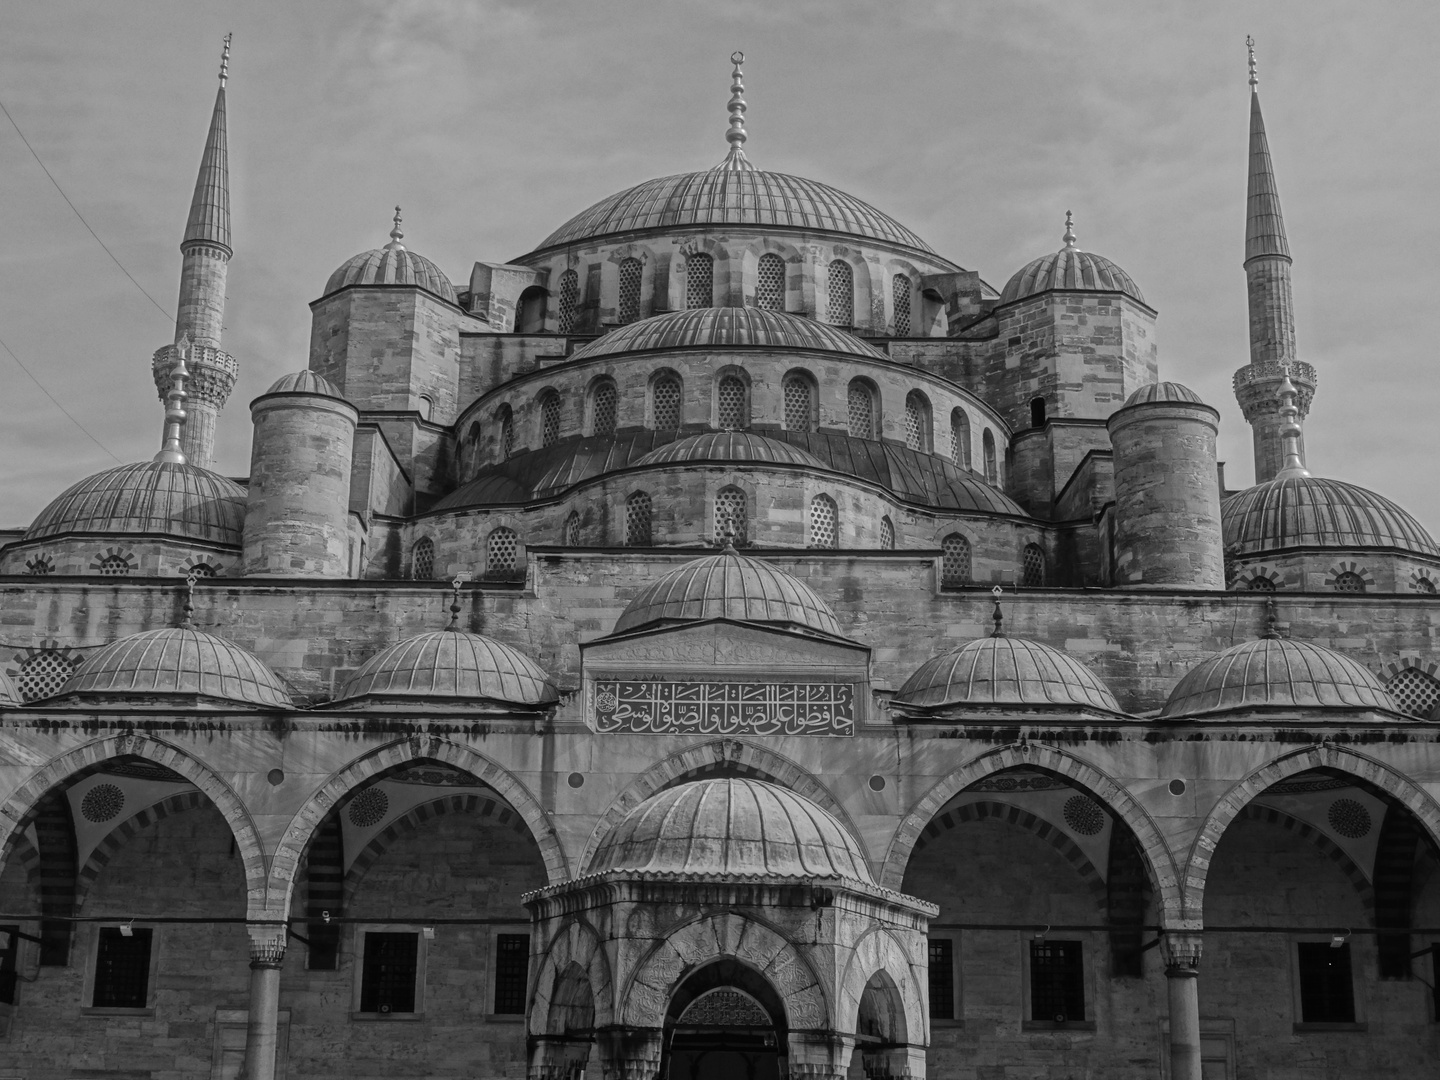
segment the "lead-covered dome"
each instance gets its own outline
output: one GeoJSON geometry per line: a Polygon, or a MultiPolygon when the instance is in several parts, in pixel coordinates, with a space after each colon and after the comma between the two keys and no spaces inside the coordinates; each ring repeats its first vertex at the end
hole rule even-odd
{"type": "Polygon", "coordinates": [[[71,696],[166,697],[202,698],[233,705],[285,710],[294,706],[288,688],[264,662],[241,647],[216,636],[189,628],[169,628],[136,633],[107,645],[82,662],[66,681],[55,697],[71,696]]]}
{"type": "Polygon", "coordinates": [[[699,876],[807,878],[841,878],[873,885],[873,879],[859,845],[847,830],[821,807],[788,789],[750,778],[718,778],[682,784],[655,794],[631,810],[600,844],[586,872],[596,874],[611,871],[699,876]]]}
{"type": "Polygon", "coordinates": [[[1071,215],[1067,211],[1064,246],[1058,251],[1033,260],[1011,277],[1003,289],[997,307],[1053,290],[1119,292],[1145,304],[1145,300],[1137,284],[1123,269],[1110,260],[1077,247],[1071,215]]]}
{"type": "Polygon", "coordinates": [[[483,701],[526,706],[549,705],[559,700],[558,691],[544,670],[528,657],[506,644],[481,635],[448,629],[421,634],[398,642],[369,659],[349,677],[331,704],[349,703],[368,698],[381,706],[387,703],[434,704],[483,701]]]}
{"type": "Polygon", "coordinates": [[[1339,652],[1314,644],[1271,637],[1238,644],[1196,666],[1178,682],[1161,712],[1160,718],[1186,718],[1270,708],[1301,709],[1379,710],[1398,714],[1397,705],[1375,676],[1363,665],[1339,652]]]}
{"type": "Polygon", "coordinates": [[[663,576],[636,596],[617,620],[613,633],[617,634],[665,623],[699,621],[722,618],[740,621],[780,624],[840,636],[839,626],[833,611],[808,585],[759,559],[745,557],[728,548],[718,554],[695,560],[663,576]]]}
{"type": "Polygon", "coordinates": [[[155,534],[236,547],[241,546],[246,490],[227,478],[194,465],[151,461],[115,467],[82,480],[62,493],[38,515],[22,537],[26,541],[79,534],[98,535],[155,534]]]}
{"type": "Polygon", "coordinates": [[[452,304],[458,303],[456,293],[449,279],[433,262],[406,248],[400,242],[404,235],[400,228],[400,212],[397,206],[390,244],[353,256],[333,272],[327,282],[323,296],[328,296],[346,287],[378,285],[407,285],[421,288],[452,304]]]}
{"type": "Polygon", "coordinates": [[[951,706],[1001,706],[1029,708],[1093,709],[1115,714],[1122,711],[1109,688],[1083,664],[1066,654],[1043,643],[1005,636],[993,636],[974,640],[925,662],[904,684],[894,698],[895,703],[916,708],[935,709],[951,706]]]}
{"type": "Polygon", "coordinates": [[[803,449],[781,440],[773,439],[743,431],[720,431],[688,436],[663,445],[649,452],[634,463],[636,467],[669,464],[718,461],[776,465],[789,465],[825,469],[824,463],[803,449]]]}
{"type": "Polygon", "coordinates": [[[1381,548],[1440,558],[1440,547],[1415,518],[1391,500],[1353,484],[1312,476],[1277,478],[1244,490],[1222,501],[1221,510],[1224,540],[1227,550],[1240,556],[1279,549],[1309,547],[1346,549],[1381,548]]]}
{"type": "Polygon", "coordinates": [[[1132,393],[1126,400],[1123,407],[1129,407],[1134,405],[1156,403],[1170,403],[1205,404],[1196,392],[1177,382],[1163,381],[1142,386],[1132,393]]]}
{"type": "Polygon", "coordinates": [[[856,336],[838,328],[799,316],[752,307],[713,307],[665,313],[622,326],[575,350],[568,359],[575,360],[645,351],[697,347],[767,347],[834,352],[882,360],[887,357],[856,336]]]}
{"type": "Polygon", "coordinates": [[[307,369],[288,374],[275,381],[265,392],[265,396],[284,393],[299,393],[326,396],[344,400],[344,395],[331,381],[307,369]]]}

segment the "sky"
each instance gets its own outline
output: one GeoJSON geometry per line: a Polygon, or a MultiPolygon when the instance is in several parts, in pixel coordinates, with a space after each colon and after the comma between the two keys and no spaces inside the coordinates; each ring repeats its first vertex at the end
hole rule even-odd
{"type": "Polygon", "coordinates": [[[1293,254],[1299,356],[1320,372],[1305,438],[1312,472],[1366,486],[1397,500],[1440,536],[1440,487],[1433,480],[1440,383],[1431,373],[1440,286],[1435,100],[1440,100],[1440,3],[1397,0],[1369,6],[1331,0],[1152,2],[885,0],[668,0],[248,0],[244,2],[50,2],[0,4],[0,99],[75,206],[157,306],[118,269],[61,198],[7,120],[0,118],[0,338],[90,434],[82,433],[0,349],[0,526],[23,525],[67,485],[118,462],[147,460],[159,446],[163,413],[148,372],[151,352],[171,340],[183,228],[215,92],[221,38],[234,31],[228,98],[233,234],[223,346],[240,359],[241,378],[219,423],[216,469],[235,476],[249,472],[249,401],[307,361],[310,304],[342,261],[386,241],[393,206],[403,206],[406,243],[464,283],[474,262],[512,260],[603,196],[652,177],[710,167],[724,157],[730,52],[746,52],[748,155],[757,166],[821,180],[874,204],[997,288],[1030,259],[1059,248],[1065,210],[1074,210],[1080,245],[1122,265],[1157,309],[1161,376],[1187,384],[1222,412],[1220,452],[1231,488],[1252,482],[1250,435],[1229,388],[1234,370],[1249,360],[1243,255],[1248,109],[1245,34],[1256,37],[1261,96],[1293,254]]]}

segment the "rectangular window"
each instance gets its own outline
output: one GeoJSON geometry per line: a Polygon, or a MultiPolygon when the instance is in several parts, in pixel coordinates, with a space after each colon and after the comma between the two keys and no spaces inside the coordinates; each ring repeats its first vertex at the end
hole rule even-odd
{"type": "Polygon", "coordinates": [[[494,938],[494,1014],[501,1015],[525,1014],[528,973],[530,935],[521,933],[499,933],[494,938]]]}
{"type": "Polygon", "coordinates": [[[1064,941],[1041,939],[1030,942],[1030,981],[1031,1019],[1038,1022],[1065,1023],[1085,1020],[1085,1000],[1082,943],[1078,941],[1064,941]]]}
{"type": "Polygon", "coordinates": [[[954,940],[949,938],[933,938],[928,941],[930,1018],[950,1020],[955,1019],[955,993],[954,940]]]}
{"type": "Polygon", "coordinates": [[[0,1004],[16,1005],[17,977],[17,965],[20,943],[20,929],[18,925],[0,925],[0,1004]]]}
{"type": "Polygon", "coordinates": [[[1298,942],[1297,946],[1301,1023],[1354,1023],[1356,1019],[1351,967],[1351,955],[1349,942],[1336,946],[1327,942],[1298,942]]]}
{"type": "Polygon", "coordinates": [[[132,928],[127,936],[120,927],[101,927],[99,931],[92,1004],[96,1008],[125,1008],[142,1009],[147,1007],[153,930],[149,928],[132,928]]]}
{"type": "Polygon", "coordinates": [[[365,932],[359,1011],[363,1013],[415,1013],[418,954],[418,934],[414,932],[365,932]]]}

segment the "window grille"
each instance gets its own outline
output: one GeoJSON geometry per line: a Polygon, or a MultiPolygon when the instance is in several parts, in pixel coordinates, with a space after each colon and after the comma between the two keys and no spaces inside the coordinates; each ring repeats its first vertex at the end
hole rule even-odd
{"type": "Polygon", "coordinates": [[[709,254],[697,253],[687,259],[686,308],[708,308],[713,306],[713,259],[709,254]]]}
{"type": "Polygon", "coordinates": [[[419,935],[413,932],[365,932],[364,951],[359,1012],[365,1013],[415,1013],[415,998],[419,935]]]}
{"type": "Polygon", "coordinates": [[[820,494],[813,498],[810,505],[810,523],[811,539],[810,546],[814,548],[833,549],[838,548],[838,516],[835,502],[828,495],[820,494]]]}
{"type": "Polygon", "coordinates": [[[1297,943],[1302,1023],[1353,1023],[1355,1018],[1350,948],[1349,942],[1334,947],[1329,941],[1297,943]]]}
{"type": "Polygon", "coordinates": [[[968,584],[972,581],[972,548],[967,538],[959,534],[949,534],[942,540],[942,586],[956,586],[968,584]]]}
{"type": "Polygon", "coordinates": [[[148,984],[153,930],[149,928],[131,928],[128,935],[122,933],[120,927],[102,927],[99,932],[92,1007],[146,1009],[148,1002],[148,984]]]}
{"type": "Polygon", "coordinates": [[[572,511],[568,516],[564,524],[563,544],[568,547],[577,547],[581,545],[580,524],[580,519],[577,512],[572,511]]]}
{"type": "Polygon", "coordinates": [[[552,393],[546,395],[542,403],[542,446],[549,446],[557,442],[560,436],[561,418],[561,402],[558,394],[552,393]]]}
{"type": "Polygon", "coordinates": [[[643,492],[634,492],[627,498],[625,508],[625,541],[627,546],[636,547],[649,547],[652,542],[652,505],[650,496],[643,492]]]}
{"type": "Polygon", "coordinates": [[[994,438],[992,432],[987,428],[983,434],[984,473],[986,481],[993,485],[998,484],[998,471],[994,438]]]}
{"type": "Polygon", "coordinates": [[[17,691],[22,701],[26,703],[50,697],[59,692],[74,670],[75,662],[64,654],[54,650],[43,650],[29,656],[18,665],[18,675],[14,680],[17,691]]]}
{"type": "Polygon", "coordinates": [[[913,390],[906,398],[906,446],[912,450],[928,453],[928,406],[923,396],[913,390]]]}
{"type": "Polygon", "coordinates": [[[654,428],[658,430],[676,429],[680,424],[680,412],[681,386],[677,377],[665,376],[654,382],[652,389],[652,409],[654,428]]]}
{"type": "Polygon", "coordinates": [[[774,253],[768,253],[760,257],[757,270],[756,306],[762,309],[776,311],[783,311],[785,298],[785,271],[783,259],[774,253]]]}
{"type": "MultiPolygon", "coordinates": [[[[54,565],[49,556],[42,555],[26,562],[27,572],[32,575],[44,576],[54,572],[54,565]]],[[[1427,579],[1421,579],[1422,583],[1427,579]]]]}
{"type": "Polygon", "coordinates": [[[578,298],[578,273],[572,269],[564,272],[560,279],[558,303],[558,333],[563,334],[570,334],[574,329],[578,298]]]}
{"type": "Polygon", "coordinates": [[[1366,592],[1366,582],[1360,575],[1352,571],[1345,571],[1335,577],[1334,588],[1336,592],[1361,593],[1366,592]]]}
{"type": "Polygon", "coordinates": [[[186,576],[192,574],[199,578],[215,578],[218,574],[218,568],[211,564],[201,562],[193,565],[183,570],[186,576]]]}
{"type": "Polygon", "coordinates": [[[506,527],[497,527],[487,537],[486,562],[486,576],[508,576],[516,570],[518,547],[518,537],[516,532],[506,527]]]}
{"type": "Polygon", "coordinates": [[[434,576],[434,543],[429,537],[423,537],[415,543],[412,558],[412,579],[417,580],[431,580],[434,576]]]}
{"type": "Polygon", "coordinates": [[[911,331],[911,294],[912,288],[910,279],[904,275],[895,275],[892,282],[892,289],[894,316],[894,336],[903,337],[909,336],[911,331]]]}
{"type": "Polygon", "coordinates": [[[849,327],[854,325],[854,292],[853,271],[849,263],[836,259],[829,265],[828,284],[827,317],[829,322],[838,326],[849,327]]]}
{"type": "Polygon", "coordinates": [[[593,397],[593,434],[605,436],[613,435],[617,426],[617,390],[613,383],[606,381],[596,387],[593,397]]]}
{"type": "Polygon", "coordinates": [[[494,972],[494,1013],[500,1015],[516,1015],[525,1013],[530,941],[529,934],[497,934],[495,941],[494,972]]]}
{"type": "Polygon", "coordinates": [[[722,539],[728,538],[737,546],[743,546],[747,535],[747,500],[744,492],[737,488],[727,487],[717,492],[715,514],[717,533],[722,539]]]}
{"type": "MultiPolygon", "coordinates": [[[[1437,592],[1437,587],[1434,581],[1427,577],[1421,576],[1417,576],[1414,581],[1414,588],[1416,592],[1429,595],[1435,595],[1437,592]]],[[[46,573],[50,571],[46,570],[44,571],[31,571],[33,572],[46,573]]]]}
{"type": "Polygon", "coordinates": [[[745,406],[746,388],[743,380],[735,375],[725,375],[720,381],[717,397],[717,421],[720,428],[726,430],[734,430],[746,427],[745,406]]]}
{"type": "Polygon", "coordinates": [[[1395,675],[1387,684],[1387,688],[1402,711],[1418,717],[1428,717],[1440,698],[1440,681],[1427,673],[1412,667],[1407,667],[1395,675]]]}
{"type": "Polygon", "coordinates": [[[793,376],[785,381],[783,388],[785,426],[787,430],[798,431],[811,431],[812,409],[812,387],[803,377],[793,376]]]}
{"type": "Polygon", "coordinates": [[[850,384],[848,392],[848,428],[851,437],[869,439],[874,438],[873,396],[869,388],[858,380],[850,384]]]}
{"type": "Polygon", "coordinates": [[[618,273],[619,282],[617,318],[620,324],[628,324],[639,320],[642,276],[642,262],[635,258],[627,258],[620,263],[618,273]]]}
{"type": "Polygon", "coordinates": [[[1248,580],[1248,591],[1273,592],[1277,591],[1276,586],[1273,580],[1263,575],[1255,575],[1248,580]]]}
{"type": "Polygon", "coordinates": [[[880,525],[880,546],[882,550],[895,550],[895,530],[892,520],[887,516],[882,517],[880,525]]]}
{"type": "Polygon", "coordinates": [[[508,406],[501,412],[500,423],[500,447],[502,460],[507,460],[514,455],[515,447],[515,436],[513,416],[508,406]]]}
{"type": "Polygon", "coordinates": [[[970,427],[968,416],[962,409],[952,410],[951,423],[951,462],[959,467],[969,469],[971,464],[970,427]]]}
{"type": "Polygon", "coordinates": [[[126,556],[115,554],[110,554],[101,559],[99,563],[99,571],[102,576],[124,576],[130,574],[131,566],[129,560],[126,556]]]}
{"type": "Polygon", "coordinates": [[[928,954],[930,1019],[955,1020],[954,952],[952,938],[929,939],[928,954]]]}
{"type": "Polygon", "coordinates": [[[1022,560],[1022,579],[1021,584],[1026,587],[1043,587],[1046,583],[1046,559],[1043,551],[1038,545],[1030,544],[1024,548],[1022,560]]]}
{"type": "Polygon", "coordinates": [[[1036,1021],[1064,1022],[1083,1021],[1085,1017],[1085,1002],[1082,943],[1078,941],[1061,941],[1041,939],[1030,941],[1030,976],[1031,1018],[1036,1021]]]}

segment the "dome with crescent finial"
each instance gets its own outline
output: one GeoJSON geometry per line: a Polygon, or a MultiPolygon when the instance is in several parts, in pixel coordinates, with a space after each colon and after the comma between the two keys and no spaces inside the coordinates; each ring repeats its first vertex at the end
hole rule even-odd
{"type": "Polygon", "coordinates": [[[457,304],[457,295],[451,281],[434,263],[403,246],[400,211],[397,206],[390,242],[382,247],[355,255],[335,270],[327,281],[323,296],[328,296],[350,286],[398,285],[418,287],[451,304],[457,304]]]}
{"type": "Polygon", "coordinates": [[[1205,404],[1195,392],[1182,384],[1168,381],[1162,381],[1141,386],[1126,398],[1124,408],[1141,404],[1166,403],[1197,404],[1205,404]]]}
{"type": "Polygon", "coordinates": [[[1044,643],[1002,635],[976,639],[927,661],[905,682],[894,698],[896,704],[919,709],[937,709],[953,706],[1097,710],[1109,713],[1122,713],[1119,703],[1104,682],[1076,659],[1044,643]]]}
{"type": "Polygon", "coordinates": [[[464,632],[452,627],[407,638],[371,657],[346,680],[332,703],[356,708],[370,702],[378,706],[487,702],[538,707],[558,702],[559,693],[545,671],[523,653],[502,642],[477,634],[464,632]]]}
{"type": "Polygon", "coordinates": [[[1284,475],[1237,493],[1222,501],[1221,512],[1225,546],[1234,556],[1294,548],[1389,549],[1430,557],[1440,557],[1440,546],[1414,517],[1393,501],[1359,486],[1335,480],[1306,475],[1284,475]]]}
{"type": "Polygon", "coordinates": [[[1121,293],[1143,304],[1147,303],[1136,282],[1120,267],[1109,259],[1077,248],[1071,213],[1067,212],[1063,247],[1057,251],[1033,260],[1011,277],[1002,291],[997,306],[1002,306],[1050,291],[1088,291],[1121,293]]]}

